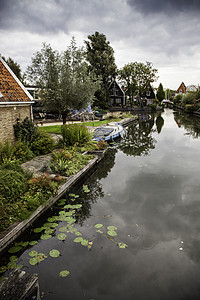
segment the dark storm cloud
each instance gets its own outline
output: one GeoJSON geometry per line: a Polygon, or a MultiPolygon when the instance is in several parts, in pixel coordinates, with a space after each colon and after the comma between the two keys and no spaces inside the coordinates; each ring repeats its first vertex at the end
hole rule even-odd
{"type": "Polygon", "coordinates": [[[157,13],[176,14],[180,12],[199,12],[200,10],[200,1],[198,0],[163,0],[165,1],[159,0],[131,0],[127,0],[127,3],[135,9],[145,14],[152,13],[157,13]]]}

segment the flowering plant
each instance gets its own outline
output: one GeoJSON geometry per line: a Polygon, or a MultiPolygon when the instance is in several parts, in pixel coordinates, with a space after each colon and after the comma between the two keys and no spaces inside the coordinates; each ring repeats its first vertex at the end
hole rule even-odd
{"type": "Polygon", "coordinates": [[[62,149],[58,149],[54,151],[53,150],[51,157],[51,162],[55,162],[59,160],[65,160],[63,161],[71,159],[72,156],[69,151],[62,149]]]}
{"type": "Polygon", "coordinates": [[[97,146],[98,150],[103,150],[107,149],[107,142],[106,142],[102,140],[101,139],[98,143],[97,141],[97,146]]]}

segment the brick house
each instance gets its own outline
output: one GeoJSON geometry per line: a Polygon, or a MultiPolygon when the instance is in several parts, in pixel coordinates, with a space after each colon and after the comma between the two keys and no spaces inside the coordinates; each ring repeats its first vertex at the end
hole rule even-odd
{"type": "Polygon", "coordinates": [[[182,82],[178,89],[177,90],[175,94],[177,95],[180,94],[185,94],[186,92],[186,87],[184,83],[182,82]]]}
{"type": "Polygon", "coordinates": [[[14,142],[14,134],[13,125],[16,124],[17,120],[23,121],[27,117],[32,119],[32,104],[34,103],[33,98],[16,76],[2,58],[0,56],[0,142],[9,141],[14,142]]]}

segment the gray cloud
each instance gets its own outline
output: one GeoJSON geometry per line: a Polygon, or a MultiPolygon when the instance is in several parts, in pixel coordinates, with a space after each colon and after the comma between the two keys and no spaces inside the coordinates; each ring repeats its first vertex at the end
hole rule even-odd
{"type": "Polygon", "coordinates": [[[150,0],[152,1],[146,0],[127,0],[127,3],[135,9],[145,14],[150,13],[159,13],[161,12],[165,14],[176,14],[180,12],[184,12],[186,13],[191,12],[195,12],[200,11],[200,1],[198,0],[167,0],[163,1],[157,0],[150,0]]]}

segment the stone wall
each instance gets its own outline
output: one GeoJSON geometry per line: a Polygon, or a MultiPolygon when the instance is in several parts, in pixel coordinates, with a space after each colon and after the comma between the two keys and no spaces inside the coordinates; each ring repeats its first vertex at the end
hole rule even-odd
{"type": "Polygon", "coordinates": [[[12,104],[14,105],[0,105],[0,142],[10,141],[13,142],[15,138],[14,137],[14,132],[13,125],[16,124],[17,118],[18,120],[23,121],[26,117],[31,118],[31,108],[30,104],[16,105],[12,104]]]}

